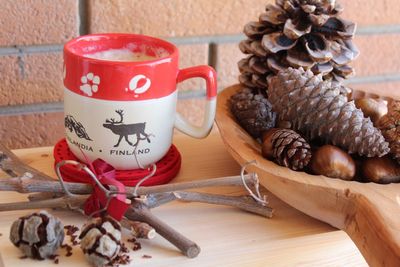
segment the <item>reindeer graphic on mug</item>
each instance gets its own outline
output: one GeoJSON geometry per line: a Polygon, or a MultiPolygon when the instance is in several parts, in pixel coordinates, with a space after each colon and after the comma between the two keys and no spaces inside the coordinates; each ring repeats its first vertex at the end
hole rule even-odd
{"type": "Polygon", "coordinates": [[[106,123],[103,124],[103,128],[104,127],[111,130],[114,134],[119,135],[119,138],[117,144],[113,146],[118,148],[123,137],[128,144],[136,148],[141,140],[147,140],[148,143],[150,143],[150,137],[155,135],[145,133],[146,122],[141,123],[127,124],[123,124],[123,119],[124,114],[123,110],[114,110],[120,117],[120,121],[115,121],[115,119],[106,119],[106,123]],[[136,135],[136,143],[134,144],[127,138],[131,135],[136,135]]]}

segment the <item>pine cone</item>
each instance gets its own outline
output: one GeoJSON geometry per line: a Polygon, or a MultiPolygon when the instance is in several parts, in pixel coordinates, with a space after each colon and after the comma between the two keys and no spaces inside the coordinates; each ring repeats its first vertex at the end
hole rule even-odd
{"type": "Polygon", "coordinates": [[[62,223],[59,219],[54,217],[45,211],[40,211],[42,212],[32,214],[18,219],[12,224],[10,232],[10,241],[23,252],[28,257],[41,260],[53,256],[64,240],[64,231],[62,223]]]}
{"type": "MultiPolygon", "coordinates": [[[[239,78],[240,82],[247,87],[267,89],[266,77],[289,67],[310,69],[316,74],[322,73],[325,79],[341,80],[353,75],[353,70],[348,64],[358,56],[359,52],[352,42],[356,27],[354,23],[342,19],[338,17],[343,9],[333,0],[276,0],[276,4],[267,4],[265,13],[261,14],[258,22],[250,22],[244,28],[244,33],[248,38],[240,43],[239,47],[242,52],[249,55],[238,63],[241,74],[239,78]]],[[[342,88],[344,94],[346,88],[342,88]]]]}
{"type": "Polygon", "coordinates": [[[238,121],[241,126],[252,136],[255,138],[260,138],[263,133],[271,128],[275,127],[276,119],[276,113],[272,112],[272,106],[264,95],[256,90],[253,90],[248,88],[244,88],[231,97],[229,102],[231,111],[238,121]]]}
{"type": "Polygon", "coordinates": [[[317,137],[321,138],[323,142],[332,144],[347,150],[349,154],[357,153],[361,156],[373,157],[377,156],[381,157],[389,152],[388,144],[378,129],[374,127],[370,119],[364,117],[362,111],[356,108],[353,101],[348,102],[346,97],[340,94],[340,83],[329,81],[323,81],[321,74],[315,76],[311,70],[304,71],[302,68],[296,69],[289,68],[268,80],[270,89],[269,98],[275,112],[278,112],[280,121],[290,121],[292,129],[301,133],[311,141],[317,137]]]}
{"type": "Polygon", "coordinates": [[[393,158],[400,164],[400,101],[395,101],[389,105],[387,114],[381,118],[379,120],[377,124],[379,129],[381,130],[384,137],[389,142],[390,152],[393,158]]]}
{"type": "Polygon", "coordinates": [[[294,131],[289,129],[270,129],[264,137],[263,151],[263,156],[272,160],[282,166],[288,167],[293,170],[301,170],[306,167],[309,163],[312,155],[311,152],[311,148],[304,138],[294,131]]]}

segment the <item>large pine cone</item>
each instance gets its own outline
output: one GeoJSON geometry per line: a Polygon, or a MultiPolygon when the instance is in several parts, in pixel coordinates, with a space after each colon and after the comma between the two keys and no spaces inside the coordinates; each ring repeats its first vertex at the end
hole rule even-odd
{"type": "Polygon", "coordinates": [[[356,108],[353,101],[348,102],[346,97],[340,93],[340,84],[332,81],[323,81],[322,75],[314,75],[310,69],[306,71],[301,68],[297,69],[289,68],[268,80],[269,86],[269,99],[273,107],[273,110],[277,112],[281,121],[290,121],[292,129],[298,131],[311,141],[318,137],[323,141],[340,147],[348,151],[350,154],[357,153],[362,156],[373,157],[377,156],[381,157],[389,152],[388,142],[387,144],[379,129],[375,128],[369,118],[364,118],[363,112],[356,108]]]}
{"type": "Polygon", "coordinates": [[[309,163],[311,159],[311,148],[304,138],[294,131],[289,129],[270,129],[264,136],[263,151],[263,156],[274,161],[280,165],[284,166],[296,171],[304,169],[309,163]]]}
{"type": "Polygon", "coordinates": [[[276,4],[267,5],[266,12],[260,15],[258,22],[250,22],[244,27],[244,32],[248,38],[241,42],[239,46],[242,52],[250,55],[238,63],[241,74],[239,79],[242,84],[248,87],[267,88],[266,77],[271,74],[275,74],[279,71],[289,67],[310,69],[316,74],[322,73],[325,79],[341,80],[352,75],[354,71],[348,64],[358,56],[359,52],[352,42],[356,27],[354,23],[342,19],[338,17],[343,9],[333,0],[276,0],[276,4]]]}
{"type": "Polygon", "coordinates": [[[243,88],[238,92],[230,98],[229,102],[231,111],[238,121],[241,126],[252,136],[255,138],[260,138],[264,132],[274,127],[276,122],[276,114],[272,110],[272,106],[264,95],[260,92],[247,88],[243,88]]]}
{"type": "Polygon", "coordinates": [[[393,158],[400,164],[400,102],[396,101],[389,105],[387,114],[381,118],[379,120],[377,124],[379,129],[381,129],[383,135],[388,142],[389,142],[390,152],[393,158]]]}

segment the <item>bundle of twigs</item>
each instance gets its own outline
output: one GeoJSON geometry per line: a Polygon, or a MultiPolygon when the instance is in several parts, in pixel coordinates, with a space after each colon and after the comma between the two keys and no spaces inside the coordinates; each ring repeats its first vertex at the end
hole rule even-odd
{"type": "MultiPolygon", "coordinates": [[[[132,188],[127,186],[127,196],[131,203],[122,221],[122,225],[131,229],[142,237],[151,238],[154,234],[154,230],[182,251],[184,255],[191,258],[196,257],[200,251],[200,247],[151,213],[151,209],[175,200],[231,206],[269,218],[272,216],[273,210],[264,203],[260,203],[248,195],[236,196],[229,196],[196,192],[184,190],[220,186],[243,186],[243,180],[250,188],[258,188],[258,180],[256,174],[250,174],[243,176],[237,176],[200,180],[191,182],[177,183],[156,186],[132,188]]],[[[0,179],[0,191],[13,191],[26,194],[30,194],[28,202],[0,203],[0,211],[53,208],[60,208],[78,211],[82,212],[82,206],[92,192],[93,187],[89,184],[71,183],[62,183],[25,164],[20,160],[7,148],[0,144],[0,168],[12,178],[0,179]],[[65,189],[70,193],[67,195],[65,189]]]]}

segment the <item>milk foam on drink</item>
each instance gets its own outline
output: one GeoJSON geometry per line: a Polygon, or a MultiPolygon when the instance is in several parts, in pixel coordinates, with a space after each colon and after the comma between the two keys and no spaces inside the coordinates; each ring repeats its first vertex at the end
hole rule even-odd
{"type": "Polygon", "coordinates": [[[148,54],[138,52],[134,52],[126,48],[122,48],[124,49],[110,49],[93,53],[91,54],[86,54],[83,56],[95,59],[103,60],[116,61],[136,62],[147,61],[157,59],[157,57],[146,55],[148,54]]]}

